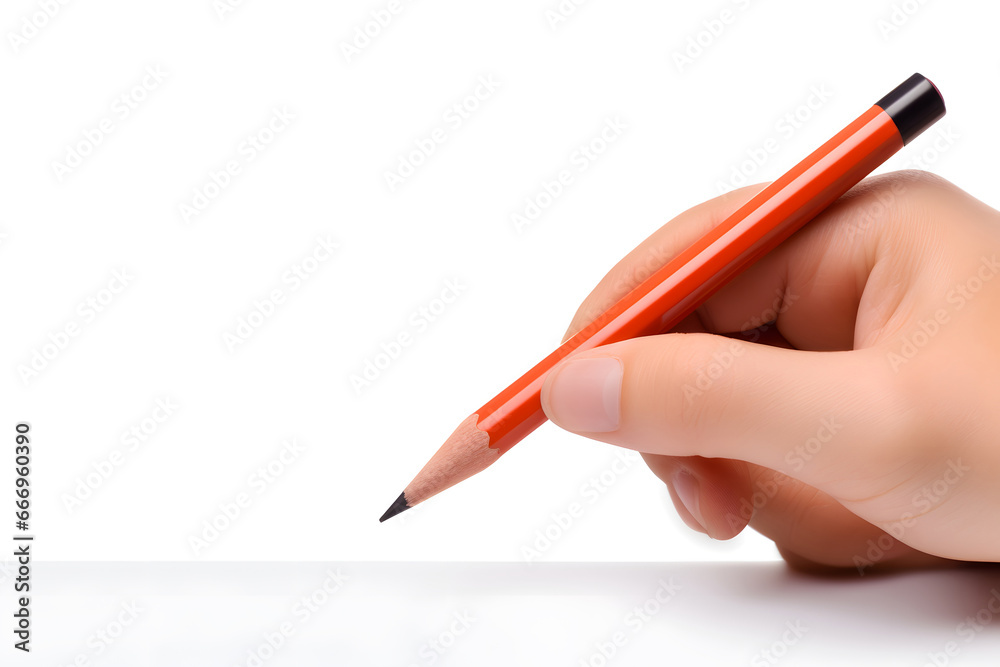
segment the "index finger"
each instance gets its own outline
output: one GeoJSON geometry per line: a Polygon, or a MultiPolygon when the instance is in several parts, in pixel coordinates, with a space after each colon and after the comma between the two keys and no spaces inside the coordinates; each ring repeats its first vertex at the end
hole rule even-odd
{"type": "Polygon", "coordinates": [[[768,184],[757,184],[738,189],[697,205],[683,212],[661,227],[630,252],[614,266],[585,299],[576,312],[563,338],[563,343],[595,319],[658,269],[673,259],[698,239],[737,210],[768,184]]]}

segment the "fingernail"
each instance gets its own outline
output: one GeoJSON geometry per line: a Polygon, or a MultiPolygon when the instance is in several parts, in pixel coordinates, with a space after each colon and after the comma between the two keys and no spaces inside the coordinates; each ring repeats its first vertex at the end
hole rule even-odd
{"type": "Polygon", "coordinates": [[[549,388],[549,418],[562,428],[576,432],[609,432],[618,429],[620,415],[620,398],[623,370],[622,362],[614,356],[568,360],[558,368],[549,388]]]}
{"type": "Polygon", "coordinates": [[[673,489],[678,498],[697,525],[693,526],[682,516],[692,529],[699,530],[704,533],[708,533],[700,508],[700,484],[696,477],[684,468],[678,468],[673,474],[671,479],[673,489]]]}

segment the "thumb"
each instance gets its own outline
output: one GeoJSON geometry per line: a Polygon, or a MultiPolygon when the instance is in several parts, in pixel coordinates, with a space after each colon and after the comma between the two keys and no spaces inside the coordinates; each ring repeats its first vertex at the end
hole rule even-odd
{"type": "Polygon", "coordinates": [[[875,349],[815,352],[774,347],[716,335],[672,333],[633,339],[588,350],[569,357],[549,372],[541,392],[542,407],[549,419],[562,428],[594,439],[652,454],[737,459],[764,466],[823,488],[835,480],[849,486],[836,489],[850,495],[864,458],[887,462],[902,439],[894,428],[906,413],[903,399],[881,354],[875,349]]]}

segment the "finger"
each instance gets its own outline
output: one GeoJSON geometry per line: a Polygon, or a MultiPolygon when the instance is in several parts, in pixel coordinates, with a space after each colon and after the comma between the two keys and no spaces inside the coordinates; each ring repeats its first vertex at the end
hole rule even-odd
{"type": "Polygon", "coordinates": [[[800,568],[855,568],[859,575],[891,567],[900,559],[916,553],[912,548],[892,538],[877,527],[852,513],[828,494],[788,476],[760,466],[750,466],[749,475],[752,480],[752,495],[741,504],[741,514],[752,513],[750,524],[755,530],[774,541],[780,552],[800,568]]]}
{"type": "Polygon", "coordinates": [[[880,529],[850,512],[830,496],[786,475],[762,467],[724,459],[706,459],[699,457],[673,457],[645,454],[643,458],[653,472],[665,482],[679,514],[689,527],[717,539],[728,539],[736,535],[748,524],[758,532],[774,541],[783,558],[797,569],[815,571],[836,569],[862,576],[872,573],[909,567],[948,566],[954,562],[918,551],[900,542],[880,529]],[[690,499],[690,481],[677,482],[687,475],[693,476],[698,492],[693,501],[684,499],[686,494],[690,499]]]}
{"type": "Polygon", "coordinates": [[[927,223],[938,211],[949,217],[956,189],[945,181],[919,172],[905,171],[871,177],[861,182],[792,236],[717,292],[696,312],[710,332],[747,330],[772,321],[783,336],[796,348],[815,350],[848,350],[873,344],[872,334],[880,331],[917,278],[928,270],[928,251],[944,244],[934,242],[941,230],[927,223]],[[915,237],[926,242],[913,243],[915,237]]]}
{"type": "MultiPolygon", "coordinates": [[[[908,407],[890,371],[876,351],[818,352],[776,348],[726,337],[694,333],[657,335],[628,340],[575,354],[555,367],[544,382],[540,398],[547,417],[560,427],[591,438],[653,454],[739,459],[792,475],[839,497],[865,497],[867,479],[857,473],[860,459],[879,464],[879,470],[900,468],[885,462],[901,458],[899,429],[908,407]]],[[[894,480],[884,475],[877,482],[890,485],[894,480]]]]}
{"type": "Polygon", "coordinates": [[[952,565],[952,561],[920,552],[899,541],[881,529],[855,515],[830,496],[795,479],[768,469],[750,465],[748,471],[753,491],[750,497],[741,501],[741,517],[752,511],[751,527],[774,541],[783,558],[796,568],[810,571],[838,569],[861,576],[876,572],[906,568],[952,565]]]}
{"type": "Polygon", "coordinates": [[[734,212],[766,185],[759,184],[742,188],[702,203],[682,213],[655,232],[621,260],[600,282],[579,307],[562,341],[565,341],[610,307],[637,285],[734,212]]]}
{"type": "Polygon", "coordinates": [[[643,458],[652,471],[665,482],[676,509],[687,526],[714,539],[727,540],[739,534],[747,525],[751,516],[743,511],[745,500],[753,494],[747,463],[726,459],[708,459],[701,457],[677,457],[643,454],[643,458]]]}
{"type": "MultiPolygon", "coordinates": [[[[880,301],[893,303],[907,283],[897,254],[885,251],[913,236],[914,221],[926,217],[927,207],[942,198],[927,195],[928,191],[954,190],[946,181],[914,172],[898,172],[866,179],[778,247],[713,295],[695,312],[710,332],[721,333],[752,329],[772,320],[789,343],[801,349],[844,350],[863,345],[867,340],[856,341],[858,312],[870,277],[879,262],[892,266],[893,281],[878,285],[880,301]]],[[[581,305],[566,335],[571,335],[757,193],[764,186],[756,185],[738,190],[690,209],[662,227],[616,265],[581,305]]],[[[874,318],[862,321],[866,333],[877,329],[886,313],[875,307],[874,318]]],[[[907,258],[912,274],[922,265],[919,256],[907,258]]]]}

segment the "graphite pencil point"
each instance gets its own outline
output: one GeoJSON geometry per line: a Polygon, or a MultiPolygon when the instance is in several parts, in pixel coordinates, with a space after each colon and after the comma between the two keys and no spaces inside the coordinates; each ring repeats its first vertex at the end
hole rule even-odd
{"type": "Polygon", "coordinates": [[[378,521],[383,522],[392,517],[410,508],[406,501],[405,492],[402,492],[398,497],[390,506],[381,517],[378,521]]]}

